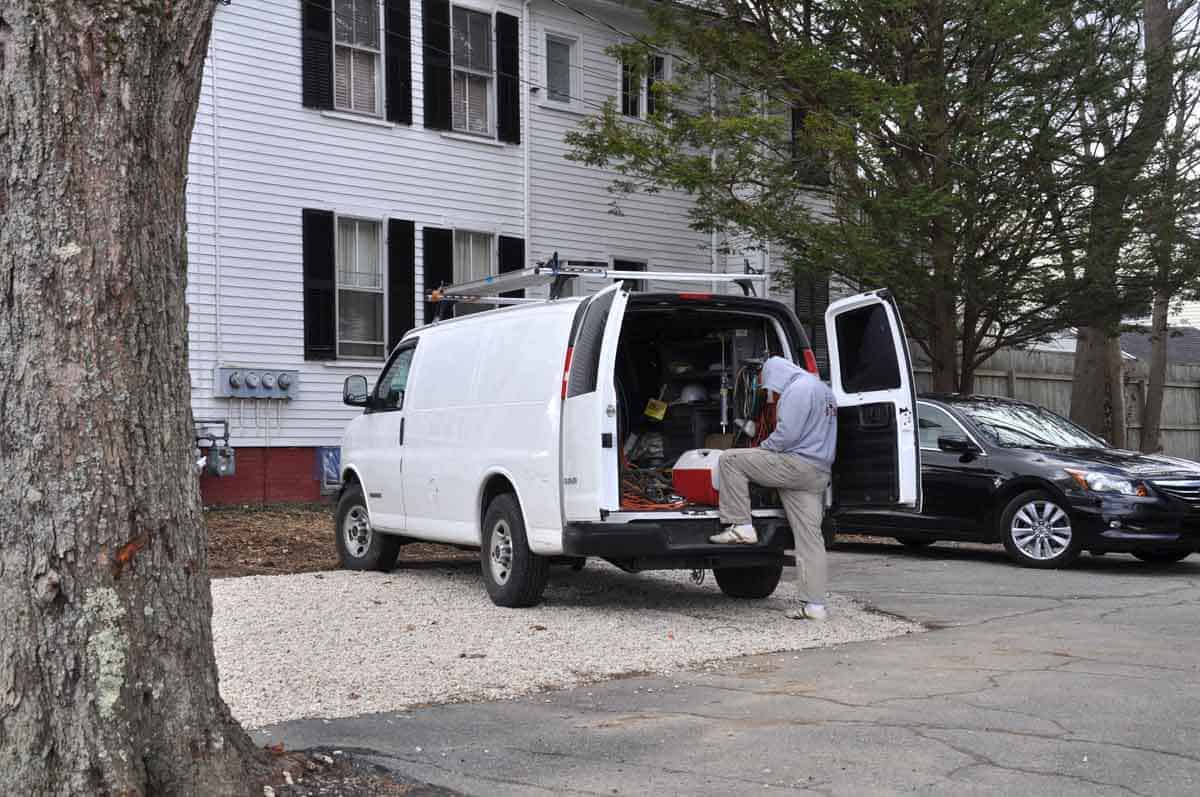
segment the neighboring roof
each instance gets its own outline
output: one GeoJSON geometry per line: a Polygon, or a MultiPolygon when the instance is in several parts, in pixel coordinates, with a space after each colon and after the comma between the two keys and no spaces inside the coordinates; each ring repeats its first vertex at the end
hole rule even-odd
{"type": "MultiPolygon", "coordinates": [[[[1167,347],[1167,361],[1171,364],[1200,364],[1200,329],[1189,326],[1178,326],[1168,328],[1167,347]]],[[[1141,360],[1149,361],[1151,354],[1151,341],[1149,332],[1126,332],[1121,335],[1121,348],[1141,360]]]]}
{"type": "MultiPolygon", "coordinates": [[[[1074,355],[1077,341],[1075,330],[1072,329],[1049,336],[1046,340],[1034,341],[1020,347],[1032,351],[1065,353],[1074,355]]],[[[1124,347],[1124,338],[1122,338],[1122,357],[1126,360],[1137,359],[1136,355],[1124,347]]]]}

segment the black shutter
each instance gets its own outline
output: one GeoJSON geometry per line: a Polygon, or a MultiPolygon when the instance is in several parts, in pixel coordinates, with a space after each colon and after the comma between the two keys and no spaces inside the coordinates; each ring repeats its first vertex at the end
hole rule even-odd
{"type": "Polygon", "coordinates": [[[333,109],[332,0],[301,0],[302,32],[302,103],[306,108],[333,109]]]}
{"type": "Polygon", "coordinates": [[[825,312],[829,304],[829,280],[810,276],[796,275],[794,283],[794,292],[795,310],[807,336],[817,362],[819,372],[824,376],[828,376],[828,343],[824,320],[825,312]]]}
{"type": "MultiPolygon", "coordinates": [[[[500,236],[498,240],[498,272],[502,274],[523,269],[525,265],[525,252],[524,239],[515,237],[500,236]]],[[[522,298],[525,294],[524,290],[503,292],[501,296],[507,298],[522,298]]]]}
{"type": "Polygon", "coordinates": [[[405,332],[414,327],[415,311],[415,222],[390,219],[388,223],[388,282],[387,286],[388,306],[388,351],[395,347],[405,332]]]}
{"type": "Polygon", "coordinates": [[[501,13],[496,13],[496,53],[497,75],[498,138],[502,141],[515,144],[520,143],[521,128],[520,57],[520,23],[517,17],[501,13]]]}
{"type": "Polygon", "coordinates": [[[410,5],[408,0],[385,0],[385,65],[387,120],[410,125],[412,121],[412,90],[410,5]]]}
{"type": "MultiPolygon", "coordinates": [[[[451,283],[453,279],[453,230],[425,226],[423,230],[423,291],[427,293],[443,285],[451,283]]],[[[425,322],[429,323],[434,319],[435,307],[432,303],[425,302],[425,322]]]]}
{"type": "Polygon", "coordinates": [[[304,359],[309,360],[336,360],[335,264],[335,221],[333,211],[304,209],[302,213],[303,254],[304,338],[304,359]]]}
{"type": "Polygon", "coordinates": [[[451,102],[451,66],[450,5],[447,0],[423,0],[423,68],[424,124],[426,128],[448,130],[452,129],[451,102]]]}

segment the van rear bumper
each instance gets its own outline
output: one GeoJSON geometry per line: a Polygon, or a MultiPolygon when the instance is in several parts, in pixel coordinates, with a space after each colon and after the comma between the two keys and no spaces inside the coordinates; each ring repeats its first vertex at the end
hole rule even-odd
{"type": "Polygon", "coordinates": [[[716,518],[689,519],[639,520],[624,523],[578,522],[566,524],[563,534],[563,554],[569,556],[592,556],[606,559],[632,570],[711,568],[771,564],[790,564],[793,558],[783,553],[793,546],[792,534],[784,518],[755,518],[753,522],[760,541],[753,545],[712,544],[708,538],[720,531],[721,525],[716,518]]]}

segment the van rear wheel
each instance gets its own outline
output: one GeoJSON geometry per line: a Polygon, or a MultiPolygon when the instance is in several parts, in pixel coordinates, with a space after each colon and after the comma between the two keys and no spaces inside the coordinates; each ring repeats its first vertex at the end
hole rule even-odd
{"type": "Polygon", "coordinates": [[[539,602],[547,582],[550,562],[549,558],[536,555],[529,549],[522,514],[516,498],[511,494],[502,494],[493,499],[485,512],[481,545],[481,568],[486,588],[491,599],[496,605],[513,608],[534,606],[539,602]]]}
{"type": "Polygon", "coordinates": [[[713,568],[716,582],[724,594],[730,597],[744,599],[760,599],[768,597],[776,590],[782,574],[782,565],[769,565],[765,566],[713,568]]]}

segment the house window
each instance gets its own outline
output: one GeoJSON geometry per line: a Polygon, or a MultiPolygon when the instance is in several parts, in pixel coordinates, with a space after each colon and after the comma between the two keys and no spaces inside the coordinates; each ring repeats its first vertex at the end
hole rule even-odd
{"type": "Polygon", "coordinates": [[[335,31],[334,65],[334,106],[338,109],[379,116],[380,78],[381,65],[379,7],[377,0],[335,0],[334,27],[335,31]]]}
{"type": "Polygon", "coordinates": [[[577,40],[555,34],[546,34],[546,76],[547,96],[550,101],[561,103],[570,103],[582,94],[575,83],[575,77],[578,71],[575,66],[578,45],[577,40]]]}
{"type": "Polygon", "coordinates": [[[464,132],[487,135],[492,134],[493,60],[492,17],[488,14],[456,6],[452,9],[452,128],[464,132]]]}
{"type": "Polygon", "coordinates": [[[653,115],[656,110],[656,102],[652,88],[655,82],[660,82],[666,79],[666,64],[665,57],[660,55],[650,56],[646,79],[646,103],[647,115],[653,115]]]}
{"type": "Polygon", "coordinates": [[[623,115],[639,118],[655,113],[655,102],[652,89],[654,83],[668,79],[666,56],[652,55],[648,59],[644,68],[639,68],[632,64],[621,62],[621,107],[623,115]]]}
{"type": "Polygon", "coordinates": [[[454,230],[453,282],[458,283],[482,279],[497,273],[493,242],[495,237],[488,233],[454,230]]]}
{"type": "Polygon", "coordinates": [[[384,286],[382,268],[381,226],[379,222],[352,218],[339,217],[337,221],[336,246],[337,324],[337,356],[342,357],[382,358],[385,352],[384,329],[384,286]]]}

